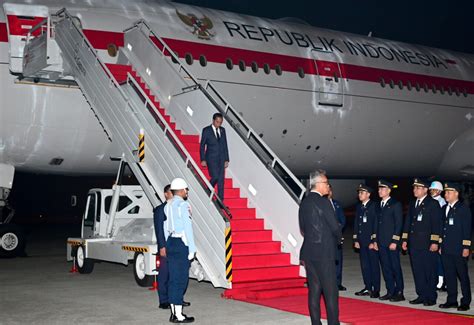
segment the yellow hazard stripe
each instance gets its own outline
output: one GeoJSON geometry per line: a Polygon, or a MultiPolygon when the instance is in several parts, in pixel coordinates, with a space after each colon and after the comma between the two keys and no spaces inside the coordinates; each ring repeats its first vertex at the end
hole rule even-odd
{"type": "Polygon", "coordinates": [[[137,252],[145,252],[145,253],[149,251],[148,248],[144,247],[125,246],[122,246],[122,250],[137,252]]]}
{"type": "Polygon", "coordinates": [[[145,137],[143,133],[140,133],[139,136],[139,145],[138,152],[139,162],[144,162],[145,156],[145,137]]]}
{"type": "Polygon", "coordinates": [[[66,242],[72,246],[79,246],[83,244],[83,241],[75,240],[69,240],[66,242]]]}
{"type": "Polygon", "coordinates": [[[233,277],[232,274],[232,237],[231,228],[227,227],[225,231],[225,236],[226,256],[226,278],[228,282],[232,282],[233,277]]]}

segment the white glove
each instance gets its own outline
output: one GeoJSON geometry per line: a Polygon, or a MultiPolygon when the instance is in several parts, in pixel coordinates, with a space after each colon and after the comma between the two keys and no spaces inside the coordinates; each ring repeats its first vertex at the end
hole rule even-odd
{"type": "Polygon", "coordinates": [[[195,257],[195,253],[189,253],[188,256],[188,260],[190,260],[190,261],[194,259],[195,257]]]}

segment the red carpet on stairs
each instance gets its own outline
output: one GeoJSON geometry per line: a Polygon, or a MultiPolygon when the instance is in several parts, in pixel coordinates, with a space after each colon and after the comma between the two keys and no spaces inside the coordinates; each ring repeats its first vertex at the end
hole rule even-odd
{"type": "MultiPolygon", "coordinates": [[[[290,255],[281,251],[281,242],[272,240],[272,231],[264,228],[264,220],[257,218],[255,209],[248,207],[248,199],[240,195],[240,189],[233,186],[232,179],[226,177],[225,184],[226,196],[224,202],[232,214],[231,226],[233,239],[232,251],[233,267],[232,272],[233,276],[232,289],[225,291],[224,296],[228,298],[258,298],[279,297],[304,293],[306,289],[304,288],[305,279],[299,276],[299,266],[290,264],[290,255]]],[[[126,81],[128,71],[136,80],[140,86],[157,108],[158,112],[151,112],[155,115],[159,114],[164,118],[170,127],[177,135],[197,164],[200,166],[199,147],[199,135],[183,135],[171,118],[160,105],[140,76],[129,66],[107,64],[108,67],[119,83],[126,81]]],[[[206,177],[210,180],[207,168],[200,167],[206,177]]],[[[212,116],[208,116],[210,122],[212,116]]]]}
{"type": "MultiPolygon", "coordinates": [[[[339,297],[340,319],[341,322],[353,324],[384,325],[393,324],[401,324],[405,325],[412,324],[448,325],[467,324],[474,324],[474,319],[466,317],[432,311],[422,310],[412,308],[367,301],[356,299],[339,297]]],[[[272,308],[285,311],[309,316],[307,294],[303,295],[264,299],[237,299],[239,300],[272,308]]],[[[324,303],[321,303],[322,317],[326,318],[324,303]]]]}

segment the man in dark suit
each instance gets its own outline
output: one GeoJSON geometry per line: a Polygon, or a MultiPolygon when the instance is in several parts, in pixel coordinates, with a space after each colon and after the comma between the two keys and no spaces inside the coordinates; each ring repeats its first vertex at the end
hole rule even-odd
{"type": "Polygon", "coordinates": [[[468,259],[470,254],[471,238],[471,224],[472,218],[469,206],[464,202],[460,202],[459,200],[462,189],[460,184],[456,183],[446,183],[444,188],[447,204],[443,207],[442,220],[442,236],[440,240],[441,245],[440,252],[445,273],[445,279],[448,294],[446,303],[440,305],[439,307],[444,309],[451,308],[456,308],[460,311],[465,311],[469,310],[471,301],[471,291],[468,267],[468,259]],[[462,296],[461,303],[459,307],[457,301],[458,288],[457,281],[458,276],[461,286],[462,296]]]}
{"type": "Polygon", "coordinates": [[[370,187],[361,183],[357,189],[360,202],[356,207],[356,213],[354,221],[354,247],[359,250],[362,275],[365,287],[354,294],[358,296],[369,296],[372,298],[380,298],[380,275],[379,254],[374,248],[374,243],[376,238],[377,226],[377,207],[378,203],[370,199],[370,196],[373,191],[370,187]]]}
{"type": "MultiPolygon", "coordinates": [[[[166,247],[166,241],[164,231],[164,223],[167,219],[167,218],[164,212],[165,205],[174,197],[170,188],[170,183],[164,187],[164,196],[166,201],[154,209],[154,226],[160,257],[160,265],[158,274],[157,279],[159,286],[158,294],[159,300],[159,308],[164,309],[170,309],[170,304],[168,298],[168,289],[169,275],[167,258],[166,247]]],[[[183,306],[188,306],[191,304],[188,302],[183,302],[183,306]]]]}
{"type": "Polygon", "coordinates": [[[329,200],[326,196],[329,191],[329,187],[328,180],[324,171],[318,170],[310,174],[310,186],[311,190],[307,196],[303,199],[299,209],[299,221],[300,229],[304,239],[300,253],[300,258],[303,262],[306,270],[309,290],[308,301],[311,319],[312,324],[321,324],[321,317],[320,304],[321,294],[324,294],[328,324],[339,324],[338,289],[336,275],[336,255],[337,247],[341,241],[342,237],[341,227],[338,222],[333,208],[329,200]]]}
{"type": "Polygon", "coordinates": [[[204,128],[202,131],[200,146],[200,153],[201,165],[208,168],[211,178],[210,182],[213,187],[217,184],[218,190],[218,194],[221,200],[224,200],[224,191],[225,169],[229,164],[229,156],[226,135],[225,129],[222,127],[223,119],[223,115],[219,113],[215,113],[213,116],[213,120],[212,124],[204,128]]]}
{"type": "MultiPolygon", "coordinates": [[[[338,246],[336,257],[336,272],[338,288],[339,291],[345,291],[348,289],[342,285],[342,281],[343,259],[343,237],[341,242],[338,246]]],[[[337,220],[341,227],[343,234],[346,221],[346,217],[345,219],[344,211],[340,202],[334,199],[333,200],[333,195],[332,186],[330,186],[328,197],[331,202],[335,212],[337,220]]]]}
{"type": "Polygon", "coordinates": [[[413,192],[416,200],[412,200],[409,205],[408,215],[405,220],[404,229],[402,237],[403,242],[402,247],[405,252],[408,248],[416,288],[417,298],[410,301],[410,304],[422,304],[425,306],[432,306],[436,304],[437,296],[436,288],[438,281],[437,274],[438,246],[440,235],[441,213],[441,209],[437,200],[433,199],[428,193],[429,182],[421,179],[415,178],[413,184],[413,192]]]}
{"type": "Polygon", "coordinates": [[[380,205],[378,208],[378,219],[376,239],[374,243],[374,249],[378,251],[384,279],[386,284],[387,294],[378,298],[381,300],[389,300],[393,302],[397,302],[405,300],[403,293],[404,287],[403,276],[400,261],[400,243],[403,224],[402,204],[389,196],[394,185],[386,180],[379,180],[378,185],[378,192],[381,199],[380,205]]]}

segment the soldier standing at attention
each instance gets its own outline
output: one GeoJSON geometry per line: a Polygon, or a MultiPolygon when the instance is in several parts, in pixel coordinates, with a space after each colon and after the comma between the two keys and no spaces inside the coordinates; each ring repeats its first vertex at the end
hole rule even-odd
{"type": "Polygon", "coordinates": [[[405,300],[403,293],[404,287],[403,276],[400,261],[400,238],[403,226],[403,215],[401,203],[390,197],[391,190],[395,185],[385,180],[379,180],[378,185],[378,193],[381,199],[378,216],[378,221],[376,239],[374,243],[374,249],[378,251],[383,274],[387,290],[387,294],[378,298],[381,300],[388,300],[396,302],[405,300]]]}
{"type": "Polygon", "coordinates": [[[365,287],[354,294],[358,296],[370,296],[372,298],[380,298],[380,277],[379,254],[374,248],[374,242],[376,237],[377,221],[377,202],[372,201],[370,198],[373,189],[361,183],[357,189],[360,202],[356,208],[356,216],[354,220],[354,247],[359,250],[362,275],[365,287]]]}
{"type": "Polygon", "coordinates": [[[439,307],[444,309],[457,307],[457,311],[465,311],[469,310],[471,301],[471,293],[470,282],[467,264],[470,252],[471,240],[471,212],[467,204],[459,201],[461,190],[460,184],[454,183],[446,183],[444,189],[447,202],[443,210],[442,236],[440,240],[441,245],[440,252],[445,272],[445,279],[448,294],[446,303],[439,305],[439,307]],[[457,298],[457,278],[458,276],[461,284],[462,297],[460,306],[458,308],[457,298]]]}
{"type": "Polygon", "coordinates": [[[441,209],[438,202],[428,195],[428,191],[429,183],[420,179],[414,179],[413,186],[413,192],[416,199],[409,203],[409,208],[404,227],[402,249],[406,251],[408,248],[416,288],[417,298],[410,301],[410,304],[422,304],[425,306],[432,306],[436,304],[437,294],[436,290],[437,280],[437,256],[440,231],[441,215],[441,209]]]}

